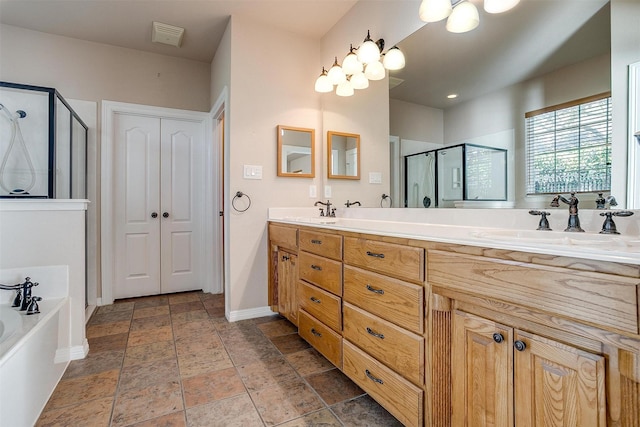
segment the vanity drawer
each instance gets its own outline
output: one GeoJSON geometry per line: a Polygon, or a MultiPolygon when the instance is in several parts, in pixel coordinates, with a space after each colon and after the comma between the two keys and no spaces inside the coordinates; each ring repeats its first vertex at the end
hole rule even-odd
{"type": "Polygon", "coordinates": [[[342,236],[338,235],[330,234],[319,232],[304,230],[300,230],[299,235],[299,240],[300,250],[302,250],[319,255],[337,260],[342,260],[343,245],[342,236]]]}
{"type": "Polygon", "coordinates": [[[324,289],[338,296],[342,296],[342,263],[305,252],[301,251],[298,258],[299,277],[324,289]]]}
{"type": "Polygon", "coordinates": [[[344,339],[343,346],[343,372],[406,426],[423,426],[423,390],[415,386],[344,339]]]}
{"type": "Polygon", "coordinates": [[[293,227],[289,227],[277,225],[270,223],[268,228],[269,234],[269,239],[271,243],[280,247],[297,250],[298,246],[298,229],[293,227]]]}
{"type": "Polygon", "coordinates": [[[569,318],[603,328],[638,334],[638,290],[640,279],[601,273],[574,270],[562,268],[446,252],[437,250],[430,250],[428,256],[429,284],[434,287],[478,295],[486,299],[502,301],[544,312],[560,317],[569,318]]]}
{"type": "Polygon", "coordinates": [[[298,306],[305,309],[309,313],[339,333],[342,329],[342,319],[341,298],[336,296],[313,285],[308,284],[302,281],[298,281],[297,296],[298,294],[298,306]]]}
{"type": "Polygon", "coordinates": [[[367,269],[414,282],[421,283],[424,281],[424,249],[396,244],[376,241],[360,238],[345,237],[344,242],[344,263],[362,267],[367,269]]]}
{"type": "Polygon", "coordinates": [[[424,286],[405,282],[375,273],[368,272],[362,269],[344,265],[344,274],[343,296],[344,300],[395,324],[420,334],[424,333],[424,286]]]}
{"type": "Polygon", "coordinates": [[[318,320],[300,308],[298,315],[299,326],[298,331],[299,335],[304,339],[338,368],[342,368],[342,337],[318,320]]]}
{"type": "Polygon", "coordinates": [[[343,337],[356,345],[378,360],[418,386],[422,386],[424,382],[424,338],[368,313],[345,302],[343,311],[344,319],[344,326],[343,337]]]}

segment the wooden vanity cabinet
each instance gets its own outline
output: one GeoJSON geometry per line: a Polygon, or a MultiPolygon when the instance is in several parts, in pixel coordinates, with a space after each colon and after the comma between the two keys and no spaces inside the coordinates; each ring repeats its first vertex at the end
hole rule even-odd
{"type": "Polygon", "coordinates": [[[499,426],[551,426],[555,425],[594,426],[606,426],[604,358],[555,341],[511,328],[467,313],[456,311],[453,316],[452,369],[452,426],[494,425],[499,426]]]}
{"type": "Polygon", "coordinates": [[[272,310],[280,313],[297,326],[298,322],[297,284],[298,276],[298,230],[294,227],[270,224],[268,228],[270,247],[269,290],[269,303],[272,310]]]}

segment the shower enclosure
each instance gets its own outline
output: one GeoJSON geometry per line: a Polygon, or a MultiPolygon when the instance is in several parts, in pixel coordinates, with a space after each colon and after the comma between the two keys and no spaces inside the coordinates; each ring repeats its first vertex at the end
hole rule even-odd
{"type": "Polygon", "coordinates": [[[454,202],[466,200],[497,201],[507,201],[507,150],[471,144],[463,144],[405,156],[405,207],[455,207],[454,202]]]}
{"type": "Polygon", "coordinates": [[[51,88],[4,82],[0,82],[0,198],[37,198],[82,199],[86,198],[86,162],[88,127],[55,88],[51,88]]]}

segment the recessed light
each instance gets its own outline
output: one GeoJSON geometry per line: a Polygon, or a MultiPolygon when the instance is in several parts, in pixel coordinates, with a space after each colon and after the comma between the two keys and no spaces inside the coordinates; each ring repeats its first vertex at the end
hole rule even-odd
{"type": "Polygon", "coordinates": [[[454,94],[451,94],[447,95],[447,98],[450,99],[454,99],[458,97],[458,94],[452,93],[454,94]]]}

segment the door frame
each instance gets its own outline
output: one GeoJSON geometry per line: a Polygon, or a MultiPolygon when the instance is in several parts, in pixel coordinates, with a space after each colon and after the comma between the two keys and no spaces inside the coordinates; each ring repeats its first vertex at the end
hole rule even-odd
{"type": "MultiPolygon", "coordinates": [[[[114,119],[115,113],[163,118],[201,121],[204,125],[205,131],[205,150],[207,157],[205,164],[205,192],[212,188],[211,178],[213,174],[211,170],[212,166],[210,145],[212,129],[209,113],[110,101],[102,100],[102,110],[101,155],[100,190],[101,188],[100,207],[101,220],[100,225],[100,235],[102,291],[101,305],[113,304],[113,286],[115,274],[115,259],[113,255],[115,248],[115,229],[113,208],[114,204],[114,172],[115,146],[113,142],[114,134],[114,119]]],[[[214,242],[212,233],[205,233],[203,245],[203,259],[206,265],[215,263],[206,263],[213,258],[213,248],[214,242]]],[[[212,217],[214,206],[210,203],[205,203],[204,214],[206,228],[206,219],[212,217]]],[[[211,281],[203,281],[203,291],[212,292],[214,285],[211,281]]],[[[205,271],[205,277],[213,278],[209,271],[205,271]]],[[[204,197],[213,197],[207,193],[204,197]]]]}
{"type": "Polygon", "coordinates": [[[640,132],[640,61],[629,65],[629,100],[628,109],[629,113],[628,124],[628,168],[627,191],[627,209],[636,209],[640,208],[640,186],[637,181],[640,179],[640,171],[637,166],[640,165],[640,137],[635,136],[635,132],[640,132]]]}

